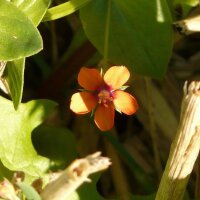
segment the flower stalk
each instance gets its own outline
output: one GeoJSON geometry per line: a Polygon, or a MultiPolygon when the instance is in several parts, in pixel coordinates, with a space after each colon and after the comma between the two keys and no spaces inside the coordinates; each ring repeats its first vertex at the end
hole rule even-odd
{"type": "Polygon", "coordinates": [[[188,86],[186,81],[184,88],[184,96],[182,101],[182,105],[179,126],[174,140],[171,146],[170,154],[167,163],[156,197],[156,200],[180,200],[183,198],[184,194],[190,175],[192,171],[200,149],[200,114],[199,116],[200,110],[200,82],[193,82],[188,86]]]}

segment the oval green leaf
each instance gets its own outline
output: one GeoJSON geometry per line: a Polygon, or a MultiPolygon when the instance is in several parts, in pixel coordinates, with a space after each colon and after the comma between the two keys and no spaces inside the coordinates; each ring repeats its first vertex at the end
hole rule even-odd
{"type": "Polygon", "coordinates": [[[49,163],[47,158],[40,156],[35,150],[32,144],[31,138],[31,134],[34,128],[36,128],[48,115],[53,110],[57,103],[47,100],[34,100],[24,104],[20,104],[17,111],[13,108],[12,102],[0,96],[0,122],[1,126],[0,137],[0,158],[3,164],[9,169],[15,171],[22,171],[26,173],[31,176],[40,176],[48,166],[49,163]]]}
{"type": "MultiPolygon", "coordinates": [[[[10,92],[11,98],[12,98],[15,109],[17,109],[19,104],[20,104],[22,98],[24,79],[25,58],[21,58],[7,63],[6,70],[6,76],[5,78],[8,84],[10,92]]],[[[39,24],[50,4],[51,0],[37,0],[33,1],[31,0],[14,0],[13,3],[22,11],[23,11],[34,24],[36,26],[39,24]]]]}
{"type": "Polygon", "coordinates": [[[152,77],[159,78],[164,75],[171,55],[172,47],[172,35],[171,18],[166,0],[123,0],[117,0],[113,1],[109,0],[96,0],[89,3],[80,10],[80,16],[85,32],[89,39],[102,54],[115,64],[120,65],[125,65],[133,69],[133,72],[143,75],[147,75],[152,77]]]}
{"type": "Polygon", "coordinates": [[[21,10],[28,16],[36,26],[39,24],[47,10],[51,2],[51,0],[18,0],[13,0],[12,2],[21,10]]]}
{"type": "Polygon", "coordinates": [[[35,54],[41,50],[43,45],[42,43],[42,39],[37,29],[33,24],[29,18],[12,3],[7,1],[8,0],[0,0],[0,36],[1,34],[0,43],[0,60],[8,61],[25,57],[35,54]]]}
{"type": "Polygon", "coordinates": [[[75,139],[74,134],[68,130],[69,129],[54,126],[40,125],[32,132],[32,141],[34,146],[39,154],[46,157],[50,158],[50,160],[66,166],[70,164],[73,160],[77,158],[76,142],[75,139]]]}

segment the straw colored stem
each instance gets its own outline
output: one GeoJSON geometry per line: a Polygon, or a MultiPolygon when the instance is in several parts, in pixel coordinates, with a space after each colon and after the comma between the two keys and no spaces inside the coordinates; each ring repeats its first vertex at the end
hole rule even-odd
{"type": "Polygon", "coordinates": [[[182,103],[181,113],[179,126],[174,140],[171,146],[170,153],[164,173],[156,196],[156,200],[180,200],[183,198],[188,181],[189,178],[192,171],[199,152],[200,146],[200,114],[199,116],[200,110],[200,82],[192,82],[188,87],[186,82],[184,89],[184,95],[182,103]]]}
{"type": "Polygon", "coordinates": [[[72,164],[63,171],[58,173],[54,179],[49,183],[47,185],[41,193],[41,196],[43,200],[58,200],[65,199],[71,195],[77,188],[85,182],[89,182],[91,181],[88,176],[93,173],[103,170],[108,168],[111,163],[108,157],[102,157],[100,152],[97,152],[84,158],[75,160],[72,164]]]}

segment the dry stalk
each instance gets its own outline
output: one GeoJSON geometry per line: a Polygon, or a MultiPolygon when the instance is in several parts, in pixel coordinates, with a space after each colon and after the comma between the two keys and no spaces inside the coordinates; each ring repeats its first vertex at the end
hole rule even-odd
{"type": "Polygon", "coordinates": [[[91,180],[87,177],[91,174],[105,169],[108,168],[111,163],[109,159],[106,157],[102,157],[100,152],[98,152],[84,158],[75,160],[69,167],[62,172],[53,180],[48,184],[47,185],[41,193],[41,196],[43,200],[58,200],[65,199],[72,193],[82,184],[85,182],[90,182],[91,180]]]}
{"type": "Polygon", "coordinates": [[[189,35],[196,32],[200,32],[200,15],[196,15],[198,16],[191,17],[180,21],[175,22],[174,25],[178,32],[185,35],[189,35]]]}
{"type": "Polygon", "coordinates": [[[200,82],[193,82],[188,85],[186,81],[184,88],[184,96],[182,101],[182,105],[179,126],[174,140],[171,146],[170,153],[164,173],[156,196],[156,200],[182,200],[187,184],[188,180],[193,169],[193,167],[198,155],[200,147],[200,82]]]}

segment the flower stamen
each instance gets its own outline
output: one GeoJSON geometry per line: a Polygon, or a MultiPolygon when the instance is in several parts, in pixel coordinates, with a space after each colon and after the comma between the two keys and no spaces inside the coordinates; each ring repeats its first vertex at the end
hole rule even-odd
{"type": "Polygon", "coordinates": [[[113,101],[113,97],[112,97],[110,92],[107,90],[104,89],[102,90],[98,93],[98,103],[101,104],[102,104],[106,107],[108,107],[108,103],[112,102],[113,101]]]}

